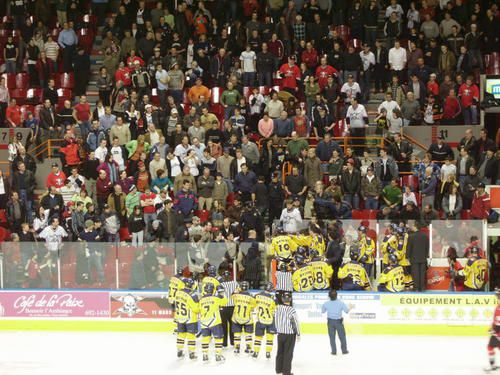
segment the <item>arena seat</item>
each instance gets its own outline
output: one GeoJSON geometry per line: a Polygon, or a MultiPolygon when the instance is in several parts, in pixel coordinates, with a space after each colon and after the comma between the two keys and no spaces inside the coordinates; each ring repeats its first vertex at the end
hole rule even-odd
{"type": "Polygon", "coordinates": [[[94,40],[94,32],[90,29],[81,29],[77,31],[78,39],[78,43],[80,47],[84,48],[87,53],[91,52],[94,40]]]}
{"type": "Polygon", "coordinates": [[[127,241],[131,240],[131,236],[127,226],[123,227],[121,227],[119,231],[120,239],[120,241],[127,241]]]}
{"type": "Polygon", "coordinates": [[[210,104],[219,104],[220,102],[220,97],[222,94],[224,90],[220,87],[214,87],[211,89],[210,100],[210,104]]]}
{"type": "Polygon", "coordinates": [[[71,71],[70,73],[64,73],[56,74],[54,78],[56,83],[56,87],[58,88],[69,89],[73,89],[75,84],[74,79],[74,75],[71,71]]]}
{"type": "Polygon", "coordinates": [[[471,218],[471,211],[469,210],[462,210],[460,215],[462,220],[470,220],[471,218]]]}
{"type": "Polygon", "coordinates": [[[57,90],[58,94],[58,105],[64,105],[64,101],[67,100],[72,100],[72,91],[69,89],[65,89],[61,88],[57,90]]]}
{"type": "Polygon", "coordinates": [[[29,112],[34,113],[34,106],[32,105],[22,105],[20,109],[21,111],[21,117],[23,121],[27,119],[28,118],[28,114],[29,112]]]}
{"type": "Polygon", "coordinates": [[[417,176],[411,175],[405,175],[401,177],[401,187],[404,187],[408,185],[411,187],[412,191],[417,192],[418,192],[419,188],[419,181],[417,176]]]}
{"type": "Polygon", "coordinates": [[[28,104],[35,105],[42,103],[42,99],[43,91],[41,88],[31,88],[27,90],[26,96],[26,100],[28,104]]]}
{"type": "Polygon", "coordinates": [[[5,82],[7,89],[12,90],[17,88],[16,85],[16,74],[12,73],[3,73],[1,77],[5,79],[5,82]]]}
{"type": "Polygon", "coordinates": [[[27,90],[25,89],[12,89],[14,90],[10,90],[10,95],[11,99],[15,99],[17,104],[20,105],[26,104],[27,100],[27,90]]]}
{"type": "Polygon", "coordinates": [[[30,85],[30,77],[28,73],[18,73],[15,77],[15,82],[16,88],[28,89],[30,85]]]}
{"type": "Polygon", "coordinates": [[[362,41],[359,39],[355,38],[351,40],[349,44],[353,46],[355,50],[359,52],[361,50],[362,46],[362,41]]]}
{"type": "Polygon", "coordinates": [[[349,26],[345,25],[338,25],[340,26],[336,26],[335,29],[337,32],[340,38],[343,39],[344,43],[347,44],[347,43],[350,38],[350,30],[349,26]]]}
{"type": "Polygon", "coordinates": [[[353,209],[352,212],[352,219],[357,220],[371,220],[376,219],[377,214],[378,210],[357,210],[353,209]]]}

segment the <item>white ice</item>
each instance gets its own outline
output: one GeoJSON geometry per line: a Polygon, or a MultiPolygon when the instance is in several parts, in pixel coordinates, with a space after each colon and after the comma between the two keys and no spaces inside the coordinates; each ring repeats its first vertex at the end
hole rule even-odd
{"type": "MultiPolygon", "coordinates": [[[[5,332],[0,332],[0,375],[134,375],[179,375],[201,375],[205,374],[224,375],[257,375],[274,374],[274,352],[272,360],[265,360],[263,352],[257,361],[243,354],[236,358],[230,349],[224,352],[226,363],[217,365],[212,357],[210,364],[202,364],[200,359],[194,362],[187,359],[177,360],[175,337],[172,333],[43,332],[5,332]]],[[[487,364],[486,346],[488,337],[382,336],[368,336],[354,335],[348,336],[348,348],[351,354],[331,356],[327,335],[306,335],[297,343],[293,364],[294,375],[338,374],[343,375],[414,375],[479,375],[487,364]]]]}

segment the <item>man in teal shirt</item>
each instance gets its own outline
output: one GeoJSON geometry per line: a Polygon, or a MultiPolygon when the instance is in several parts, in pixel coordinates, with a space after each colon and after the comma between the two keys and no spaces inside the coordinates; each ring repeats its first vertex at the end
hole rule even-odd
{"type": "Polygon", "coordinates": [[[341,344],[341,349],[343,354],[348,354],[345,329],[343,323],[342,313],[347,313],[355,307],[351,303],[348,307],[343,301],[337,299],[337,292],[334,290],[330,290],[329,295],[330,300],[324,303],[322,307],[322,314],[327,313],[328,334],[329,334],[331,349],[331,354],[335,356],[337,352],[336,345],[336,333],[338,333],[341,344]]]}

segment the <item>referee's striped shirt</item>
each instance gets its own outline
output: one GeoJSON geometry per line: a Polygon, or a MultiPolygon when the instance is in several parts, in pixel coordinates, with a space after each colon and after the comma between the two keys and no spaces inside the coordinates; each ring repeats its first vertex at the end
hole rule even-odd
{"type": "Polygon", "coordinates": [[[293,290],[292,273],[290,272],[277,271],[276,274],[276,290],[279,291],[287,291],[292,292],[293,290]]]}
{"type": "Polygon", "coordinates": [[[298,317],[296,311],[292,306],[282,305],[278,305],[275,311],[275,321],[276,329],[279,334],[296,334],[300,336],[300,330],[299,326],[298,317]]]}
{"type": "Polygon", "coordinates": [[[224,290],[224,293],[228,301],[226,305],[226,306],[231,307],[229,306],[234,306],[234,302],[232,298],[233,293],[236,291],[239,286],[238,282],[234,281],[223,281],[221,284],[224,290]]]}

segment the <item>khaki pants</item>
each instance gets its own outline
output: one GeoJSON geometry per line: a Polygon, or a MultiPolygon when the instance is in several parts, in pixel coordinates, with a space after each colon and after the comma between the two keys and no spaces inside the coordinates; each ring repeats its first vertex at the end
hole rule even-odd
{"type": "Polygon", "coordinates": [[[67,22],[67,13],[68,12],[64,11],[57,10],[57,19],[60,27],[62,27],[65,22],[67,22]]]}
{"type": "Polygon", "coordinates": [[[198,205],[199,210],[203,210],[204,208],[202,207],[206,206],[206,210],[210,210],[212,206],[213,198],[210,197],[210,198],[199,197],[199,207],[198,205]]]}

